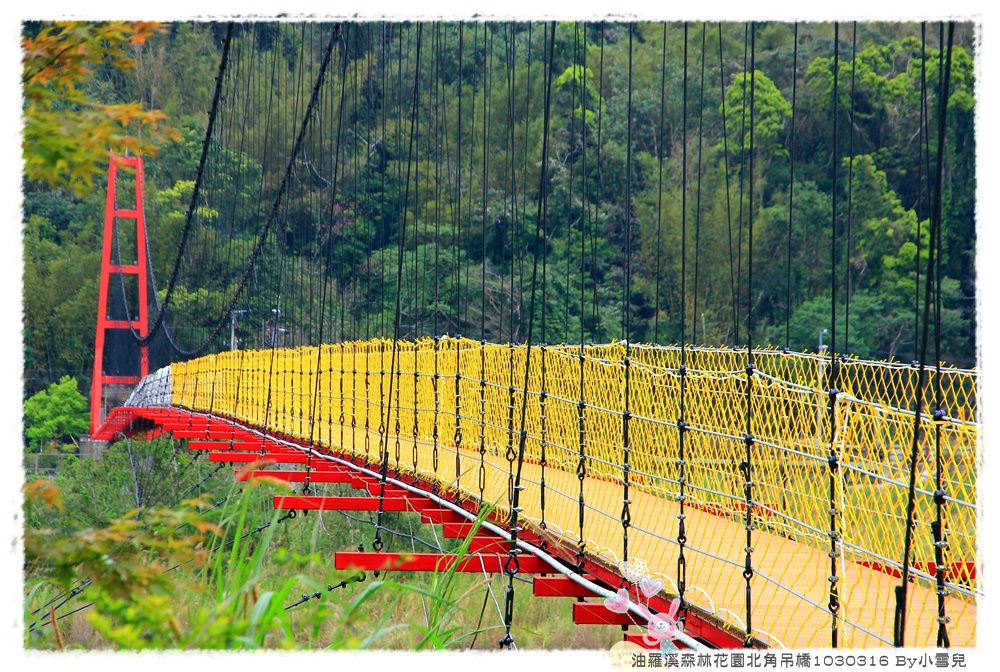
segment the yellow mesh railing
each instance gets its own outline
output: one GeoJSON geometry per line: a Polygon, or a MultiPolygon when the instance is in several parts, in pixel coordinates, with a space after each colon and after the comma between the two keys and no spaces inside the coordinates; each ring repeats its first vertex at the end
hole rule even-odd
{"type": "MultiPolygon", "coordinates": [[[[831,644],[830,585],[838,587],[838,644],[853,647],[889,645],[903,550],[918,371],[914,366],[863,361],[838,361],[834,376],[829,357],[769,350],[754,352],[755,373],[747,377],[747,350],[686,348],[684,499],[687,601],[745,630],[746,480],[739,467],[746,459],[745,435],[751,434],[751,606],[753,634],[778,647],[825,647],[831,644]],[[838,550],[831,568],[831,535],[838,550]],[[831,416],[831,385],[837,388],[831,416]]],[[[173,405],[229,417],[277,433],[380,461],[380,445],[387,446],[389,467],[437,481],[444,491],[507,505],[524,392],[525,347],[443,338],[398,343],[395,380],[391,380],[393,341],[379,340],[280,350],[229,352],[172,365],[173,405]]],[[[575,547],[581,539],[585,552],[614,563],[622,556],[623,414],[625,410],[625,345],[533,347],[531,352],[521,504],[527,523],[544,527],[575,547]],[[582,529],[578,518],[581,487],[586,506],[582,529]],[[586,478],[577,479],[582,452],[586,478]]],[[[911,646],[934,646],[938,623],[933,527],[940,512],[943,524],[947,626],[953,646],[975,645],[977,584],[976,543],[977,436],[976,372],[949,368],[927,377],[918,456],[906,643],[911,646]],[[947,415],[931,418],[937,386],[947,415]]],[[[630,352],[629,410],[631,444],[629,558],[640,558],[676,592],[680,500],[679,429],[682,350],[678,347],[632,345],[630,352]]]]}

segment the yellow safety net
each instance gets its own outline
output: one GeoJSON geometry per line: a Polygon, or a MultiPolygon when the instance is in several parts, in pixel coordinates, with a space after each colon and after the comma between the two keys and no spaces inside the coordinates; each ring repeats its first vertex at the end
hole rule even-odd
{"type": "MultiPolygon", "coordinates": [[[[834,623],[841,647],[883,646],[890,643],[903,553],[918,369],[909,365],[853,360],[771,350],[753,352],[754,372],[747,375],[747,350],[631,345],[609,345],[532,347],[529,367],[521,503],[527,523],[556,535],[568,545],[613,563],[623,556],[623,416],[626,410],[626,364],[630,444],[628,558],[642,560],[677,593],[678,521],[684,489],[686,601],[745,631],[746,625],[746,516],[750,508],[751,633],[773,646],[829,647],[834,623]],[[684,462],[680,465],[678,420],[687,422],[684,462]],[[834,585],[839,603],[835,619],[828,604],[834,585]],[[681,359],[685,363],[683,419],[681,415],[681,359]],[[742,471],[750,434],[750,472],[742,471]]],[[[395,368],[390,339],[275,350],[229,352],[172,365],[172,404],[232,418],[263,429],[362,456],[378,465],[384,446],[390,467],[437,481],[443,491],[509,505],[524,393],[525,347],[447,338],[398,343],[395,368]]],[[[978,459],[977,372],[948,368],[927,372],[916,465],[916,492],[906,638],[907,646],[934,646],[939,625],[934,527],[941,518],[946,624],[953,646],[975,645],[977,575],[976,516],[978,459]],[[938,388],[945,414],[932,418],[938,388]]]]}

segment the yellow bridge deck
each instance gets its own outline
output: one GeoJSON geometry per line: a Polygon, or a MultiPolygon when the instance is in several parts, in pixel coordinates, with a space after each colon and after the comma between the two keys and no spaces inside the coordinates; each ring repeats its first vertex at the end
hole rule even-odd
{"type": "MultiPolygon", "coordinates": [[[[831,616],[828,609],[830,565],[828,550],[759,529],[752,531],[754,576],[751,581],[753,630],[763,641],[787,648],[824,648],[831,645],[831,616]]],[[[746,533],[743,521],[688,506],[686,510],[687,602],[741,628],[745,627],[745,581],[743,575],[746,533]]],[[[856,648],[885,647],[892,639],[895,588],[901,581],[884,572],[849,560],[838,561],[840,610],[839,645],[856,648]]],[[[676,594],[677,528],[678,502],[633,489],[629,557],[645,561],[652,576],[663,578],[668,593],[676,594]]],[[[462,472],[456,476],[454,446],[438,444],[438,472],[432,471],[433,443],[418,438],[414,462],[413,437],[401,437],[398,468],[438,482],[478,499],[479,449],[465,448],[458,451],[462,472]]],[[[615,564],[621,551],[621,484],[598,478],[584,478],[585,519],[583,532],[589,552],[595,552],[615,564]]],[[[578,535],[578,500],[580,484],[575,473],[550,467],[545,469],[546,495],[545,521],[548,531],[563,530],[563,542],[574,552],[578,535]]],[[[911,584],[905,642],[910,646],[934,646],[937,629],[937,599],[934,586],[923,581],[911,584]]],[[[951,621],[947,628],[953,645],[974,646],[977,610],[974,600],[950,598],[946,602],[951,621]]],[[[522,468],[521,514],[537,529],[542,517],[540,497],[541,465],[526,460],[522,468]]],[[[489,449],[483,459],[486,471],[484,500],[507,504],[509,465],[504,456],[489,449]]],[[[346,426],[341,444],[340,427],[331,427],[332,446],[346,453],[365,454],[365,429],[346,426]]],[[[376,431],[368,431],[369,458],[377,464],[380,438],[376,431]]],[[[394,456],[396,436],[388,436],[389,467],[398,467],[394,456]]]]}
{"type": "MultiPolygon", "coordinates": [[[[770,645],[799,648],[831,646],[830,578],[836,578],[838,645],[855,648],[891,645],[897,578],[889,574],[902,558],[914,424],[915,368],[887,363],[847,362],[832,379],[829,360],[799,353],[758,352],[752,376],[745,373],[746,351],[635,346],[629,355],[621,345],[533,348],[528,362],[524,347],[449,340],[399,343],[394,359],[391,341],[356,342],[290,350],[230,352],[172,365],[171,404],[216,414],[380,462],[380,431],[386,438],[390,467],[438,480],[444,490],[496,502],[502,512],[509,506],[509,455],[516,454],[522,406],[527,434],[520,501],[527,523],[540,526],[543,456],[546,530],[575,548],[582,536],[586,553],[614,565],[623,554],[622,513],[626,472],[629,484],[628,558],[643,560],[653,575],[663,578],[668,593],[676,593],[680,497],[685,501],[686,600],[740,630],[746,629],[746,491],[750,492],[751,633],[770,645]],[[587,475],[582,482],[585,515],[581,532],[579,514],[581,452],[587,475]],[[831,567],[831,538],[836,540],[835,567],[831,567]],[[681,435],[677,423],[682,417],[690,428],[681,435]],[[839,388],[832,405],[828,389],[839,388]],[[439,459],[434,469],[434,435],[439,459]]],[[[907,594],[906,645],[935,646],[939,600],[930,563],[949,567],[944,606],[952,646],[975,646],[979,581],[969,570],[976,567],[976,487],[979,461],[975,371],[943,371],[940,383],[950,415],[939,421],[921,415],[911,563],[918,570],[907,594]],[[937,552],[931,530],[940,519],[946,545],[937,552]],[[936,488],[947,496],[935,501],[936,488]]]]}

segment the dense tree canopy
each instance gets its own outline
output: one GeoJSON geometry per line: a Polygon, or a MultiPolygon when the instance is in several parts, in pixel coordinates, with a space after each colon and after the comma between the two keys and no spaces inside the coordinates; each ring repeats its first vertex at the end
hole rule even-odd
{"type": "MultiPolygon", "coordinates": [[[[622,305],[632,312],[630,340],[722,344],[745,343],[751,307],[755,343],[815,350],[818,331],[830,327],[833,169],[837,165],[838,308],[850,321],[849,351],[865,358],[914,358],[918,260],[926,265],[941,53],[936,23],[922,44],[919,24],[858,24],[854,56],[850,24],[841,25],[837,84],[838,146],[833,147],[833,26],[801,24],[795,72],[791,24],[756,23],[753,184],[748,181],[750,75],[745,25],[692,24],[688,27],[686,129],[684,123],[685,44],[680,24],[636,25],[631,56],[626,23],[559,23],[556,35],[547,191],[549,200],[545,252],[546,341],[608,341],[623,337],[622,305]],[[624,245],[634,249],[631,296],[624,296],[624,245]],[[682,278],[682,224],[686,224],[688,258],[682,278]],[[627,116],[632,62],[630,172],[627,116]],[[753,259],[749,259],[748,222],[753,206],[753,259]],[[682,301],[688,308],[683,334],[679,318],[682,301]],[[755,279],[748,297],[747,273],[751,262],[755,279]]],[[[543,132],[543,32],[539,25],[467,23],[461,41],[455,24],[426,30],[416,128],[419,135],[405,210],[409,116],[415,60],[412,24],[388,25],[388,49],[373,43],[382,28],[355,24],[328,75],[338,96],[344,81],[343,161],[336,202],[317,206],[322,175],[301,180],[287,198],[280,241],[300,266],[289,295],[302,304],[321,301],[317,278],[326,278],[336,329],[325,341],[391,333],[396,287],[398,233],[405,213],[411,227],[402,272],[404,337],[450,331],[504,340],[525,338],[517,319],[526,316],[543,132]],[[460,172],[452,139],[460,126],[463,152],[460,172]],[[493,121],[484,133],[484,110],[493,121]]],[[[25,26],[25,348],[29,392],[67,371],[85,377],[91,363],[104,192],[92,169],[107,146],[151,155],[152,144],[163,147],[147,164],[147,213],[156,277],[167,278],[190,198],[225,31],[217,24],[191,23],[156,27],[93,25],[25,26]],[[57,118],[71,120],[67,133],[96,140],[73,155],[52,153],[48,141],[68,142],[46,130],[57,118]],[[63,45],[72,43],[77,65],[64,72],[43,66],[63,45]]],[[[942,290],[942,359],[965,366],[975,363],[975,97],[971,26],[956,30],[944,163],[942,290]]],[[[273,133],[263,142],[227,147],[212,169],[232,186],[224,201],[199,203],[202,220],[225,219],[234,235],[201,235],[185,253],[205,262],[176,288],[174,322],[209,329],[254,243],[249,228],[260,200],[253,188],[285,167],[275,156],[290,139],[273,133]]],[[[276,31],[254,59],[247,50],[230,66],[253,75],[248,97],[293,80],[310,61],[299,54],[306,32],[276,31]]],[[[244,347],[269,345],[278,324],[271,305],[260,304],[233,324],[244,347]]],[[[303,307],[287,330],[292,343],[315,333],[314,309],[303,307]]],[[[244,133],[264,137],[269,118],[252,101],[244,133]]],[[[264,260],[252,276],[259,284],[282,271],[264,260]]],[[[307,86],[286,92],[288,107],[301,110],[307,86]]]]}
{"type": "Polygon", "coordinates": [[[39,451],[48,446],[60,448],[66,444],[72,444],[76,437],[84,433],[89,425],[88,407],[87,400],[78,391],[76,381],[69,376],[63,376],[59,382],[51,384],[48,389],[37,393],[25,401],[24,407],[25,423],[25,435],[34,451],[39,451]]]}

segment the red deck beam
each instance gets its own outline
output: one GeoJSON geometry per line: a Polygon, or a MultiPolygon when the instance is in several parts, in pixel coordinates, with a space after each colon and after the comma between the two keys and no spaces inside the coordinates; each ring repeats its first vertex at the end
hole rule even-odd
{"type": "MultiPolygon", "coordinates": [[[[266,477],[293,483],[305,482],[306,472],[297,470],[258,470],[248,473],[240,474],[239,480],[244,481],[254,478],[266,477]]],[[[309,475],[310,482],[319,483],[345,483],[350,481],[350,475],[343,472],[327,470],[313,469],[309,475]]]]}
{"type": "Polygon", "coordinates": [[[189,428],[186,425],[184,429],[175,429],[169,425],[164,425],[165,429],[172,432],[173,437],[176,439],[209,439],[209,432],[208,427],[198,428],[197,427],[189,428]]]}
{"type": "MultiPolygon", "coordinates": [[[[638,632],[628,632],[624,633],[624,641],[631,642],[645,649],[656,651],[660,650],[658,641],[653,644],[649,644],[643,639],[648,631],[644,631],[638,632]]],[[[678,649],[685,650],[690,650],[690,648],[680,640],[674,640],[673,643],[678,649]]]]}
{"type": "Polygon", "coordinates": [[[540,597],[599,597],[599,595],[588,588],[577,583],[565,576],[536,576],[533,580],[533,595],[540,597]]]}
{"type": "MultiPolygon", "coordinates": [[[[624,634],[624,641],[633,643],[647,650],[658,651],[660,650],[658,641],[653,644],[650,644],[643,640],[645,633],[641,632],[628,632],[624,634]]],[[[678,642],[674,642],[680,648],[687,648],[678,642]]]]}
{"type": "MultiPolygon", "coordinates": [[[[689,610],[685,619],[685,632],[692,637],[700,638],[724,649],[738,649],[743,647],[743,640],[707,621],[701,618],[693,610],[689,610]]],[[[682,645],[677,641],[678,647],[682,645]]]]}
{"type": "Polygon", "coordinates": [[[235,451],[259,451],[263,448],[273,444],[266,443],[259,440],[255,442],[251,441],[245,441],[241,439],[230,440],[190,440],[188,444],[189,450],[226,451],[230,450],[235,451]]]}
{"type": "MultiPolygon", "coordinates": [[[[335,556],[335,569],[354,568],[368,570],[428,571],[445,571],[454,565],[459,556],[452,554],[416,553],[337,552],[335,556]]],[[[507,553],[467,555],[457,566],[456,571],[482,573],[503,573],[507,557],[507,553]]],[[[535,556],[521,554],[519,564],[519,573],[527,573],[534,574],[554,571],[550,566],[535,556]]]]}
{"type": "MultiPolygon", "coordinates": [[[[375,476],[361,475],[353,471],[351,484],[354,489],[362,489],[368,487],[373,484],[377,485],[380,481],[379,477],[375,476]]],[[[396,488],[401,490],[403,489],[388,483],[386,485],[387,488],[396,488]]]]}
{"type": "Polygon", "coordinates": [[[174,407],[144,407],[122,406],[119,410],[127,411],[148,417],[161,417],[166,418],[189,417],[193,414],[186,410],[174,407]]]}
{"type": "Polygon", "coordinates": [[[467,522],[466,518],[450,509],[436,508],[423,509],[421,519],[422,523],[435,524],[454,523],[467,522]]]}
{"type": "Polygon", "coordinates": [[[212,462],[235,462],[248,463],[266,459],[279,464],[307,464],[308,460],[306,454],[292,453],[283,453],[269,452],[262,456],[256,452],[248,452],[226,451],[224,452],[209,452],[209,460],[212,462]]]}
{"type": "MultiPolygon", "coordinates": [[[[697,609],[690,609],[685,620],[685,631],[692,637],[700,639],[717,647],[727,649],[743,649],[743,640],[739,633],[732,633],[726,626],[704,618],[698,613],[697,609]]],[[[605,584],[614,586],[620,584],[621,576],[616,572],[600,564],[585,559],[585,571],[598,579],[605,584]]],[[[567,546],[553,545],[549,550],[556,556],[575,565],[575,549],[567,546]]],[[[649,606],[658,612],[666,612],[670,609],[669,599],[661,596],[655,596],[649,599],[649,606]]]]}
{"type": "MultiPolygon", "coordinates": [[[[363,479],[359,479],[355,476],[351,482],[353,488],[359,489],[364,488],[373,496],[379,496],[382,491],[380,483],[377,481],[372,482],[363,479]]],[[[384,493],[385,496],[403,496],[411,494],[408,490],[386,483],[384,493]]]]}
{"type": "Polygon", "coordinates": [[[511,545],[509,541],[500,538],[492,535],[482,535],[478,534],[470,539],[469,553],[493,553],[508,554],[511,545]]]}
{"type": "MultiPolygon", "coordinates": [[[[274,496],[274,508],[279,509],[337,510],[344,511],[379,511],[379,499],[372,497],[342,497],[320,496],[274,496]]],[[[384,498],[382,507],[382,511],[415,511],[419,509],[421,502],[413,499],[395,498],[384,498]]]]}
{"type": "Polygon", "coordinates": [[[602,600],[601,602],[573,602],[572,607],[573,623],[580,625],[645,625],[644,620],[630,612],[622,614],[614,612],[606,608],[602,600]]]}
{"type": "MultiPolygon", "coordinates": [[[[442,526],[443,528],[443,536],[446,538],[464,538],[470,535],[473,529],[473,523],[469,522],[444,522],[442,526]]],[[[479,533],[485,534],[488,532],[480,526],[479,533]]],[[[495,538],[500,538],[493,535],[489,535],[495,538]]]]}

